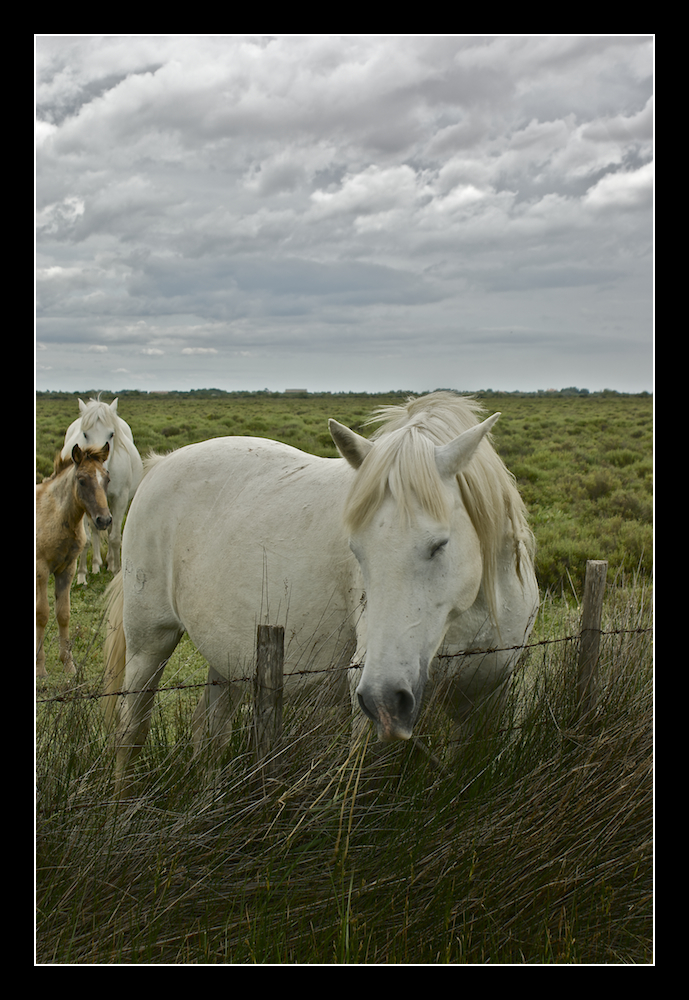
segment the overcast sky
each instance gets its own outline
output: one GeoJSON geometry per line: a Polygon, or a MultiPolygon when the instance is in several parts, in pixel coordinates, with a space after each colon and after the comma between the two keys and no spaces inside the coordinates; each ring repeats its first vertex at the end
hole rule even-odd
{"type": "Polygon", "coordinates": [[[638,392],[653,389],[653,41],[651,36],[122,35],[36,36],[36,387],[40,389],[166,390],[196,388],[347,391],[585,388],[638,392]]]}

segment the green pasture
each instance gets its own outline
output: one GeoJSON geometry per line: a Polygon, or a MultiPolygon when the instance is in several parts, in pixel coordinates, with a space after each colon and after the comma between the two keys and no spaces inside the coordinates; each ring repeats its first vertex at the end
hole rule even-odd
{"type": "MultiPolygon", "coordinates": [[[[541,588],[581,590],[587,559],[608,559],[611,578],[618,572],[649,577],[652,571],[652,516],[653,478],[652,396],[610,393],[570,396],[552,395],[530,396],[482,394],[487,415],[498,410],[502,413],[493,433],[495,446],[515,477],[528,508],[537,543],[537,574],[541,588]]],[[[404,401],[402,393],[377,396],[348,394],[295,397],[266,393],[226,395],[131,394],[120,397],[118,412],[129,423],[142,456],[150,450],[166,451],[217,436],[246,435],[274,438],[316,455],[337,456],[326,425],[330,416],[366,434],[363,424],[377,406],[404,401]]],[[[36,401],[37,481],[51,473],[55,451],[61,447],[67,427],[78,415],[78,396],[63,394],[39,394],[36,401]]]]}

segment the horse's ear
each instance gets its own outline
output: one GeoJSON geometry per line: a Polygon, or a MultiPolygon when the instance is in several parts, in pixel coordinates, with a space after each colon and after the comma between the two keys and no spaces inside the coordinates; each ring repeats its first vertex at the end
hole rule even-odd
{"type": "Polygon", "coordinates": [[[86,408],[87,404],[80,398],[79,399],[79,406],[80,412],[82,412],[83,413],[86,408]]]}
{"type": "Polygon", "coordinates": [[[445,478],[450,478],[460,473],[466,466],[473,456],[479,444],[497,421],[500,415],[499,411],[479,424],[462,433],[452,441],[445,445],[436,447],[436,463],[441,476],[445,478]]]}
{"type": "Polygon", "coordinates": [[[334,442],[343,458],[345,458],[354,469],[358,469],[373,446],[370,441],[333,419],[329,419],[329,429],[334,442]]]}
{"type": "Polygon", "coordinates": [[[110,449],[109,442],[106,441],[97,456],[102,463],[103,463],[107,460],[110,449]]]}
{"type": "Polygon", "coordinates": [[[110,407],[110,408],[113,412],[115,415],[117,413],[118,397],[111,402],[110,407]]]}
{"type": "Polygon", "coordinates": [[[78,444],[75,444],[72,450],[71,456],[73,461],[75,465],[79,465],[83,459],[83,453],[78,444]]]}

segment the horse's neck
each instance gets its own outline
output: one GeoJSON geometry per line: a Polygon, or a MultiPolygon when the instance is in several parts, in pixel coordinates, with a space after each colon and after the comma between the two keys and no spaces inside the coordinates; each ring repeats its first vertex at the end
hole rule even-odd
{"type": "Polygon", "coordinates": [[[73,466],[54,480],[52,492],[56,502],[60,508],[65,522],[74,530],[78,527],[86,512],[78,497],[75,479],[75,470],[73,466]]]}

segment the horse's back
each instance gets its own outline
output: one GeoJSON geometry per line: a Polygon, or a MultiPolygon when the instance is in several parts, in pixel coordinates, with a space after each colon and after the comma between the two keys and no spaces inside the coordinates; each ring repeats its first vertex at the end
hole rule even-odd
{"type": "Polygon", "coordinates": [[[188,633],[206,659],[220,674],[227,675],[229,662],[240,673],[253,654],[257,623],[286,626],[286,667],[307,667],[351,644],[351,611],[362,595],[356,589],[356,572],[341,522],[341,512],[348,481],[347,464],[339,460],[318,458],[266,438],[217,438],[186,447],[152,464],[133,499],[124,535],[123,564],[125,592],[125,621],[130,629],[145,631],[147,618],[166,617],[188,633]]]}

